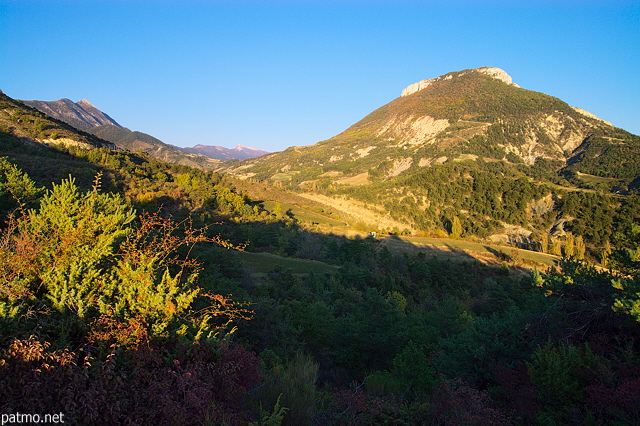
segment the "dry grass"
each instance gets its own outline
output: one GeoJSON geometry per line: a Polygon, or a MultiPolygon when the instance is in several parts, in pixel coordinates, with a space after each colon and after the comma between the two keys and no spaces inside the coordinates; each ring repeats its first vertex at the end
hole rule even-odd
{"type": "Polygon", "coordinates": [[[370,183],[368,171],[360,174],[354,176],[342,178],[335,181],[335,183],[340,184],[352,186],[366,185],[370,183]]]}

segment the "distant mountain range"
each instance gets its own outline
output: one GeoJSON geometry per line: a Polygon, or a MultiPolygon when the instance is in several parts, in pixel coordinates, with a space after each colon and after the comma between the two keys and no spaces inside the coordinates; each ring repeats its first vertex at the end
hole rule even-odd
{"type": "Polygon", "coordinates": [[[85,99],[81,100],[76,103],[66,98],[54,101],[22,101],[27,105],[76,128],[93,134],[105,140],[113,143],[120,148],[132,151],[140,150],[146,152],[160,160],[208,169],[217,168],[220,161],[248,159],[269,153],[255,148],[249,148],[239,145],[232,149],[225,148],[220,146],[198,145],[193,147],[183,148],[168,144],[148,134],[136,131],[132,131],[120,125],[108,115],[100,110],[85,99]]]}
{"type": "Polygon", "coordinates": [[[223,161],[236,159],[241,160],[257,157],[267,154],[269,154],[269,152],[255,148],[238,145],[231,149],[218,146],[203,145],[199,144],[190,148],[181,148],[183,151],[198,154],[204,155],[208,157],[218,159],[223,161]]]}

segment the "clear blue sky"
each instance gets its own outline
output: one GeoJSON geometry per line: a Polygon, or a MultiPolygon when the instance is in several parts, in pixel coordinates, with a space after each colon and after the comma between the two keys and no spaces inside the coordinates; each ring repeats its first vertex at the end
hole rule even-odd
{"type": "Polygon", "coordinates": [[[377,108],[396,98],[406,85],[453,71],[484,66],[502,67],[522,87],[556,96],[636,134],[640,134],[640,1],[503,0],[455,1],[357,1],[308,0],[152,1],[58,1],[0,0],[0,89],[13,98],[26,100],[87,99],[129,129],[145,132],[179,147],[206,144],[232,147],[238,144],[276,151],[295,145],[308,145],[332,137],[377,108]]]}

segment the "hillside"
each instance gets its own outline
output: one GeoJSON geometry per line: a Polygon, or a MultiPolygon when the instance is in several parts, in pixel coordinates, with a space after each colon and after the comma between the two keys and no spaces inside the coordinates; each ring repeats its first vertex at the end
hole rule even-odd
{"type": "Polygon", "coordinates": [[[89,134],[78,130],[65,122],[58,120],[7,96],[0,90],[0,131],[4,138],[12,137],[26,142],[54,145],[78,146],[86,149],[95,148],[115,148],[114,144],[89,134]]]}
{"type": "MultiPolygon", "coordinates": [[[[606,193],[627,194],[639,185],[640,169],[636,159],[640,154],[640,138],[549,95],[524,89],[514,84],[508,74],[496,67],[455,72],[416,83],[403,90],[401,96],[373,112],[337,136],[310,146],[293,147],[281,152],[237,163],[224,164],[221,169],[244,179],[268,182],[318,200],[323,197],[331,197],[333,205],[340,200],[354,200],[354,220],[383,215],[399,224],[391,226],[380,220],[364,220],[372,230],[417,233],[451,232],[451,223],[457,216],[466,235],[515,241],[523,239],[539,243],[542,234],[562,235],[593,225],[588,219],[580,218],[562,201],[568,192],[600,190],[605,204],[618,203],[606,193]]],[[[595,235],[584,236],[601,245],[604,237],[595,235]]]]}
{"type": "Polygon", "coordinates": [[[55,101],[25,101],[24,103],[56,119],[66,123],[76,128],[93,134],[104,140],[109,141],[119,148],[131,151],[143,151],[160,160],[210,170],[218,166],[219,161],[198,154],[184,152],[179,148],[165,143],[160,140],[142,132],[132,131],[120,125],[85,99],[75,103],[66,98],[55,101]]]}
{"type": "Polygon", "coordinates": [[[158,160],[172,163],[201,168],[205,170],[211,170],[219,166],[220,161],[195,153],[189,153],[185,152],[180,148],[167,144],[156,138],[151,135],[108,124],[91,128],[87,131],[101,138],[112,142],[120,148],[128,150],[133,152],[140,151],[146,152],[158,160]]]}

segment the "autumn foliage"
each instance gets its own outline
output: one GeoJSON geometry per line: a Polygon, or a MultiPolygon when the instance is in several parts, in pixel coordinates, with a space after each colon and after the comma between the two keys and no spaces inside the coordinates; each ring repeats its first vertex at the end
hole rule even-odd
{"type": "Polygon", "coordinates": [[[0,241],[0,337],[4,348],[0,353],[0,410],[4,413],[27,412],[64,412],[68,421],[84,424],[190,424],[203,422],[244,424],[253,416],[244,402],[249,390],[261,381],[260,362],[256,356],[230,341],[234,321],[251,318],[251,310],[226,296],[208,293],[196,286],[200,265],[188,257],[189,248],[197,243],[230,245],[219,238],[210,238],[189,226],[155,214],[138,214],[119,196],[100,192],[97,183],[91,191],[81,192],[70,178],[46,192],[37,209],[14,212],[2,233],[0,241]]]}

